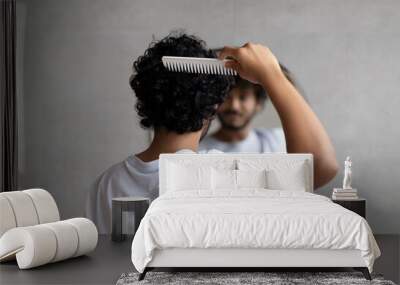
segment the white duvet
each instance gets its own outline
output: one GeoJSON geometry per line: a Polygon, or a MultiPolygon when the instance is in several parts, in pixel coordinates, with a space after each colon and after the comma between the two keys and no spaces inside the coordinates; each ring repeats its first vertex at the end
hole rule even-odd
{"type": "Polygon", "coordinates": [[[167,193],[154,200],[141,222],[132,244],[132,261],[136,269],[141,273],[152,258],[155,249],[176,248],[278,248],[325,249],[359,249],[367,267],[372,271],[374,260],[381,254],[369,226],[365,219],[354,213],[334,203],[326,197],[305,192],[251,189],[225,193],[220,192],[218,197],[203,192],[199,195],[198,191],[184,191],[167,193]]]}

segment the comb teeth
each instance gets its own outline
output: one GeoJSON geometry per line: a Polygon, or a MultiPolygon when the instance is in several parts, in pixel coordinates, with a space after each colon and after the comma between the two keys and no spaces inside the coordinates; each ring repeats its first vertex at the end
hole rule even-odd
{"type": "Polygon", "coordinates": [[[225,62],[231,61],[233,60],[221,60],[210,58],[181,57],[163,56],[162,60],[164,67],[171,71],[178,72],[196,73],[205,74],[233,75],[237,75],[237,72],[232,69],[224,67],[225,62]]]}

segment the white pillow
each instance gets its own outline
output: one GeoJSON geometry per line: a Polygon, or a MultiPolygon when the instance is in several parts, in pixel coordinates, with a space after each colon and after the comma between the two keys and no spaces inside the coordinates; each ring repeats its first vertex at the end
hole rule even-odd
{"type": "Polygon", "coordinates": [[[266,172],[267,189],[280,190],[307,191],[307,189],[311,188],[308,174],[310,170],[307,161],[303,160],[298,160],[298,161],[282,159],[271,161],[260,159],[238,159],[238,168],[241,170],[253,170],[266,169],[267,173],[266,172]]]}
{"type": "Polygon", "coordinates": [[[212,174],[213,188],[215,191],[228,190],[232,191],[237,190],[241,188],[267,188],[267,178],[265,170],[236,170],[222,169],[218,169],[212,168],[212,174]]]}
{"type": "Polygon", "coordinates": [[[181,191],[197,189],[205,189],[209,190],[212,189],[211,178],[211,167],[207,166],[187,166],[173,163],[169,163],[168,168],[167,187],[168,191],[181,191]]]}
{"type": "Polygon", "coordinates": [[[268,184],[267,183],[267,178],[266,171],[265,169],[263,170],[236,170],[237,182],[237,187],[240,188],[267,188],[268,184]]]}
{"type": "Polygon", "coordinates": [[[236,177],[236,170],[226,169],[219,169],[213,168],[212,171],[212,184],[213,184],[212,188],[217,191],[223,189],[233,191],[231,190],[236,190],[237,186],[236,177]]]}
{"type": "Polygon", "coordinates": [[[275,190],[282,190],[301,191],[306,192],[306,185],[308,185],[308,180],[305,174],[306,172],[306,163],[300,163],[280,166],[278,169],[271,169],[267,170],[267,174],[268,188],[275,190]]]}

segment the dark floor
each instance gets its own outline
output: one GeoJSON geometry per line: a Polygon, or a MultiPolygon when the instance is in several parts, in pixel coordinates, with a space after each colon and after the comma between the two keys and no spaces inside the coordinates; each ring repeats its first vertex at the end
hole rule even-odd
{"type": "MultiPolygon", "coordinates": [[[[84,256],[28,270],[19,270],[15,262],[9,262],[0,265],[0,285],[13,284],[115,284],[121,274],[125,272],[135,271],[130,259],[130,253],[131,239],[121,243],[117,243],[111,242],[109,236],[100,236],[98,245],[96,250],[87,256],[84,256]]],[[[376,238],[382,252],[382,256],[375,262],[374,272],[384,274],[385,278],[393,281],[399,284],[400,272],[400,236],[396,235],[377,235],[376,238]]]]}

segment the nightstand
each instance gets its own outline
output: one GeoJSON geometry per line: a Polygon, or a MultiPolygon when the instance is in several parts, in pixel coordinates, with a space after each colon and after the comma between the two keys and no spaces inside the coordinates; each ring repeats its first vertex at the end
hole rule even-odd
{"type": "Polygon", "coordinates": [[[364,218],[366,218],[366,199],[362,198],[357,198],[359,199],[349,200],[336,200],[332,199],[333,202],[342,206],[343,207],[356,213],[364,218]]]}
{"type": "Polygon", "coordinates": [[[112,198],[112,241],[121,241],[125,240],[126,236],[122,231],[123,226],[122,223],[122,218],[123,212],[134,212],[134,219],[135,223],[134,228],[135,233],[139,226],[141,220],[144,216],[149,206],[150,202],[150,198],[140,197],[118,197],[118,198],[112,198]]]}

